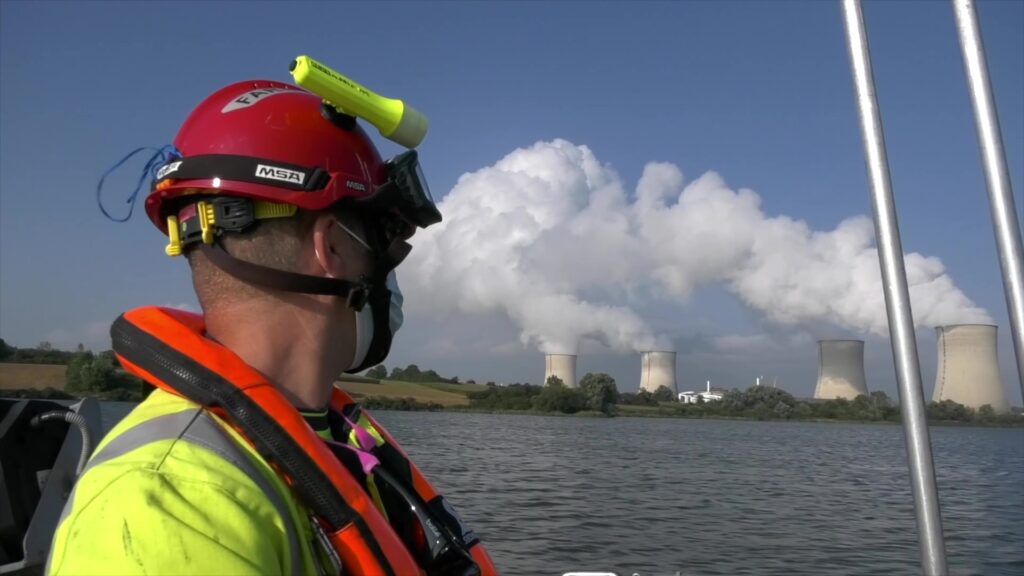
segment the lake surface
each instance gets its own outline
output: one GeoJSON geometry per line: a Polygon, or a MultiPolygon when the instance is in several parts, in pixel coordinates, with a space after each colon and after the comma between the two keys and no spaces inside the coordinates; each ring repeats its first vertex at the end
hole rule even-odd
{"type": "MultiPolygon", "coordinates": [[[[817,423],[624,418],[603,419],[509,415],[380,411],[376,415],[485,542],[500,569],[508,575],[560,574],[571,570],[614,571],[620,574],[667,575],[783,574],[788,575],[920,573],[919,550],[902,431],[899,426],[817,423]]],[[[1024,575],[1024,429],[938,427],[931,429],[951,575],[1024,575]]],[[[105,405],[108,426],[127,411],[127,404],[105,405]]]]}

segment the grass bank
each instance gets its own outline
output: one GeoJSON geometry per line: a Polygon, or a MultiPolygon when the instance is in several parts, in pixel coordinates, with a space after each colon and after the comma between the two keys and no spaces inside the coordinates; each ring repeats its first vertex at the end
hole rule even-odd
{"type": "Polygon", "coordinates": [[[425,404],[436,403],[448,408],[469,406],[468,394],[483,387],[481,386],[466,384],[436,383],[416,383],[386,380],[382,380],[377,383],[362,381],[354,381],[347,379],[334,383],[340,388],[346,391],[356,399],[371,397],[378,397],[396,399],[408,398],[425,404]]]}
{"type": "Polygon", "coordinates": [[[66,365],[8,363],[0,363],[0,391],[7,390],[29,390],[36,389],[40,390],[50,388],[62,390],[65,384],[66,365]]]}
{"type": "MultiPolygon", "coordinates": [[[[343,380],[339,380],[336,384],[355,398],[378,397],[394,399],[410,398],[423,404],[436,403],[448,408],[452,407],[469,406],[467,395],[471,392],[485,388],[485,386],[472,384],[432,383],[414,383],[376,379],[346,375],[343,380]]],[[[62,392],[65,387],[67,366],[60,365],[8,363],[0,363],[0,396],[33,397],[53,397],[54,393],[62,392]]]]}

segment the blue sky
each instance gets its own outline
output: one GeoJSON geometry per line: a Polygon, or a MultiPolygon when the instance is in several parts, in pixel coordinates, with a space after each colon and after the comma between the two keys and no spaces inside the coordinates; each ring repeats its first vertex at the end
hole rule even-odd
{"type": "MultiPolygon", "coordinates": [[[[763,213],[805,221],[812,230],[833,230],[843,219],[871,212],[840,9],[834,2],[520,3],[122,3],[2,2],[0,6],[0,337],[26,347],[47,339],[58,345],[106,348],[106,326],[124,309],[146,304],[195,306],[185,263],[162,256],[163,239],[139,213],[127,225],[107,221],[95,206],[95,181],[110,165],[136,146],[168,144],[193,105],[222,85],[248,78],[288,80],[287,65],[296,54],[308,53],[383,94],[405,98],[431,118],[431,132],[419,150],[436,197],[446,195],[462,175],[493,165],[516,149],[559,138],[589,148],[600,162],[615,170],[630,194],[648,162],[670,162],[690,181],[713,169],[732,189],[751,188],[760,196],[763,213]]],[[[868,2],[865,9],[905,250],[939,258],[957,287],[1000,325],[1000,361],[1009,398],[1021,405],[983,175],[951,8],[947,2],[868,2]]],[[[813,339],[822,330],[774,323],[712,283],[677,301],[632,299],[629,307],[678,346],[680,387],[695,387],[707,378],[738,387],[767,371],[797,395],[813,391],[816,361],[813,339]],[[789,342],[783,346],[737,350],[716,349],[713,341],[729,336],[789,342]]],[[[463,377],[539,383],[544,369],[535,346],[519,344],[519,327],[499,311],[439,316],[414,305],[388,364],[413,362],[463,377]],[[482,330],[494,346],[481,350],[470,345],[482,330]]],[[[1024,1],[980,2],[980,15],[1018,210],[1024,206],[1024,1]]],[[[636,386],[640,364],[636,356],[584,343],[579,371],[609,371],[625,390],[636,386]]],[[[869,386],[894,393],[892,365],[885,338],[866,336],[869,386]]],[[[932,393],[935,337],[926,328],[918,332],[926,394],[932,393]]],[[[124,174],[109,198],[123,197],[134,174],[124,174]]],[[[431,287],[404,286],[411,300],[431,287]]],[[[380,142],[385,156],[400,151],[395,144],[380,142]]]]}

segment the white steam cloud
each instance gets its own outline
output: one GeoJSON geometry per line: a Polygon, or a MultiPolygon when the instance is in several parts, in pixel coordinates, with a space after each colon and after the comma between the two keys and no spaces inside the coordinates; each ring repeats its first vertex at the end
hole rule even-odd
{"type": "MultiPolygon", "coordinates": [[[[888,331],[871,220],[860,215],[846,220],[830,231],[814,231],[803,221],[765,215],[753,190],[730,190],[719,175],[711,171],[684,186],[683,174],[674,164],[648,163],[631,201],[618,174],[600,163],[588,148],[559,139],[516,150],[492,166],[464,175],[439,205],[445,221],[418,233],[413,240],[416,246],[402,270],[403,287],[417,291],[416,304],[441,313],[504,313],[520,328],[523,344],[534,344],[547,353],[574,352],[581,337],[593,338],[619,351],[663,349],[670,345],[666,336],[654,334],[645,321],[626,304],[640,290],[683,302],[697,286],[719,282],[771,321],[787,325],[811,325],[823,322],[852,331],[885,335],[888,331]]],[[[976,306],[952,283],[940,260],[913,253],[905,257],[915,320],[922,326],[991,321],[987,313],[976,306]]]]}

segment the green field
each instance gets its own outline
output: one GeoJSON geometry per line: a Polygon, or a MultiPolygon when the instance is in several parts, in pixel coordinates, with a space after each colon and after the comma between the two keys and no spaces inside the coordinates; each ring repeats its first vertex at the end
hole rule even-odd
{"type": "Polygon", "coordinates": [[[461,383],[457,384],[445,382],[429,382],[425,383],[419,383],[424,386],[447,392],[458,393],[456,394],[464,395],[470,392],[480,391],[486,389],[488,386],[477,384],[467,384],[461,383]]]}
{"type": "Polygon", "coordinates": [[[377,384],[366,382],[356,382],[345,380],[335,384],[356,398],[368,396],[375,396],[393,398],[411,398],[420,402],[433,402],[446,406],[467,406],[469,402],[466,395],[470,392],[484,388],[484,386],[443,383],[414,383],[388,380],[384,380],[377,384]]]}
{"type": "Polygon", "coordinates": [[[62,365],[10,363],[0,363],[0,390],[23,389],[39,389],[48,388],[63,389],[65,381],[66,366],[62,365]]]}
{"type": "Polygon", "coordinates": [[[671,403],[665,403],[668,405],[662,406],[651,406],[629,405],[619,404],[616,408],[618,415],[623,416],[654,417],[662,416],[666,417],[673,416],[679,416],[679,412],[674,408],[678,405],[671,403]]]}
{"type": "MultiPolygon", "coordinates": [[[[466,394],[486,387],[481,385],[441,383],[413,383],[387,380],[381,381],[360,376],[352,376],[346,375],[344,380],[335,384],[357,398],[368,396],[376,396],[394,398],[411,398],[420,402],[432,402],[447,406],[465,406],[469,404],[466,394]]],[[[66,366],[62,365],[0,363],[0,390],[54,388],[62,391],[65,385],[66,366]]]]}

